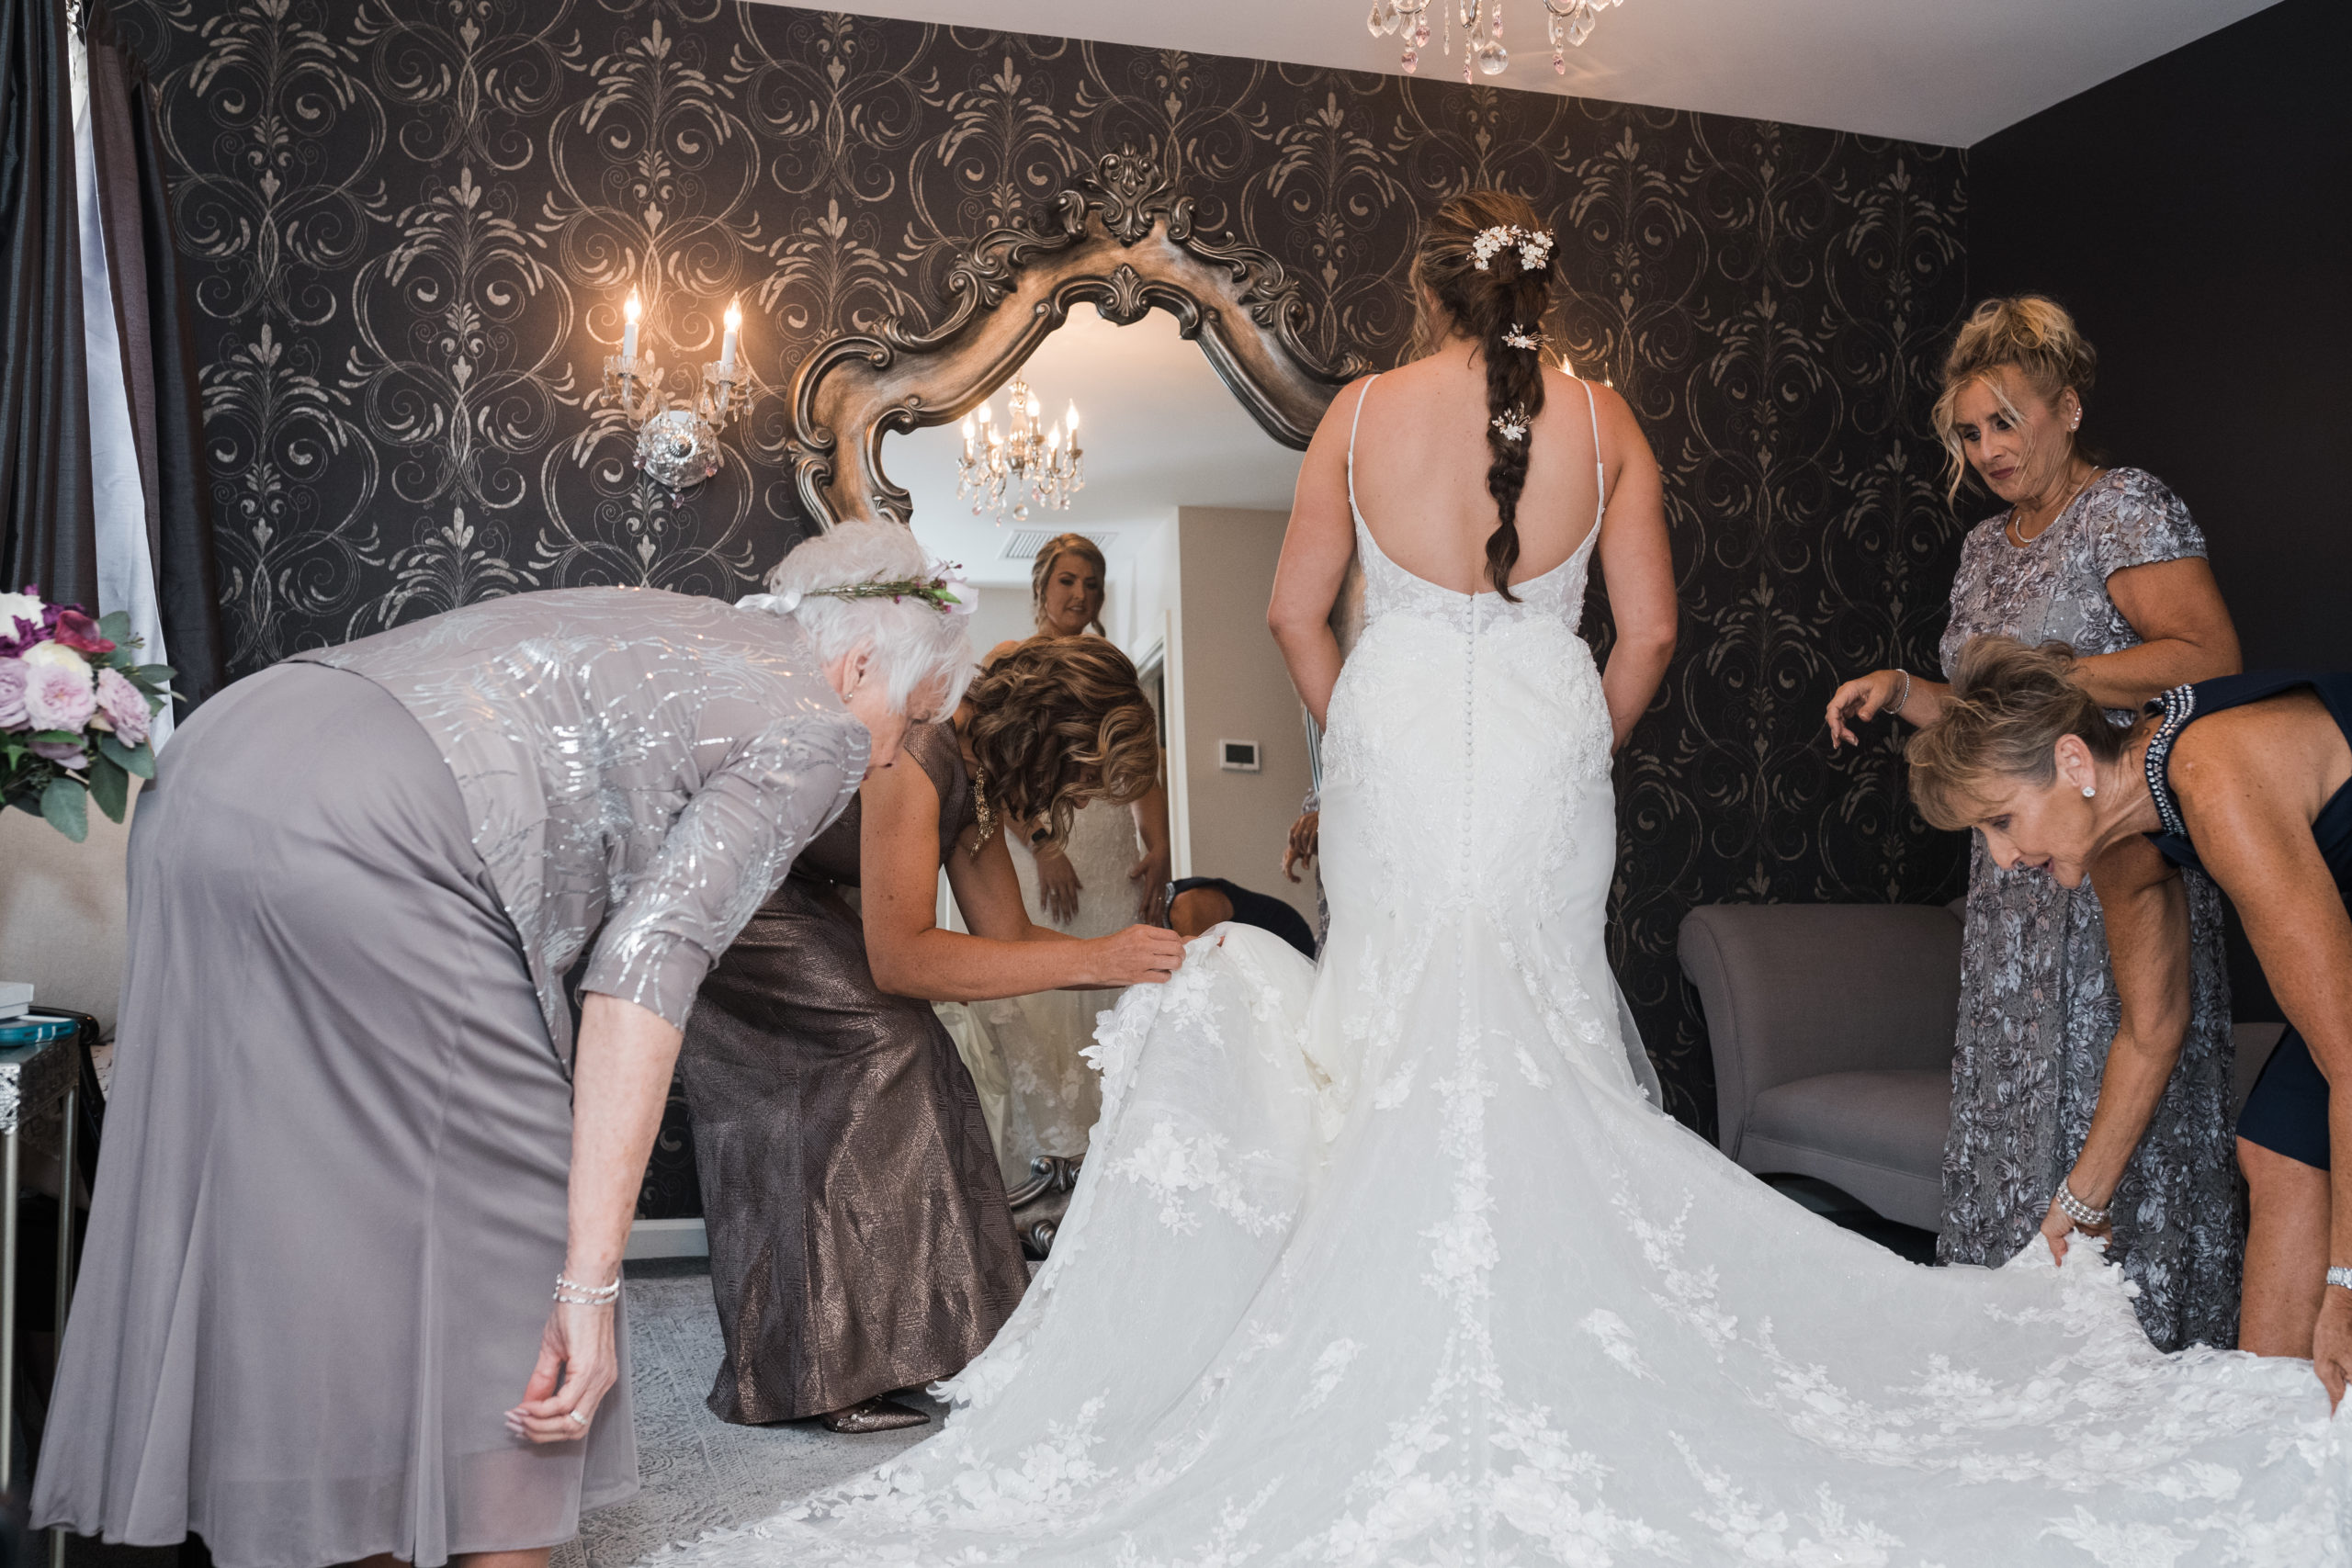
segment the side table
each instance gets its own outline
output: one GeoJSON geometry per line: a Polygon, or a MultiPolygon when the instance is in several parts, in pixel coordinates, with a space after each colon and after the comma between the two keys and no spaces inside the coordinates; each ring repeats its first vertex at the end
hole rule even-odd
{"type": "MultiPolygon", "coordinates": [[[[73,1183],[74,1179],[80,1060],[80,1027],[77,1021],[56,1037],[0,1051],[0,1478],[12,1474],[19,1178],[22,1155],[21,1135],[28,1123],[52,1106],[62,1106],[62,1125],[60,1167],[63,1196],[60,1203],[55,1322],[61,1345],[72,1292],[73,1183]]],[[[62,1564],[65,1537],[63,1530],[51,1530],[50,1562],[62,1564]]]]}

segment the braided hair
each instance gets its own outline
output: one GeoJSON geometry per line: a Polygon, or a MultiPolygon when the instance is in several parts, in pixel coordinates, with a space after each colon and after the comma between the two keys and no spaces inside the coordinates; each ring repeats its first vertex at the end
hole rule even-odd
{"type": "Polygon", "coordinates": [[[1528,472],[1532,427],[1545,401],[1540,351],[1505,345],[1507,333],[1538,338],[1548,310],[1555,264],[1547,234],[1539,247],[1512,242],[1489,247],[1480,238],[1490,231],[1507,228],[1525,236],[1543,235],[1542,220],[1525,197],[1484,187],[1466,192],[1442,204],[1424,230],[1411,269],[1418,299],[1433,295],[1447,320],[1421,320],[1421,352],[1433,352],[1450,329],[1476,344],[1484,356],[1487,396],[1488,491],[1498,506],[1498,524],[1485,546],[1488,579],[1505,601],[1516,603],[1509,577],[1521,552],[1515,517],[1528,472]]]}

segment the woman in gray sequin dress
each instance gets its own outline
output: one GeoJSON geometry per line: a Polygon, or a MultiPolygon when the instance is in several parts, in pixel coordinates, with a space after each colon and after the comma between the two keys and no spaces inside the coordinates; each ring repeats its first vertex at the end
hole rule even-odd
{"type": "MultiPolygon", "coordinates": [[[[2143,703],[2174,685],[2232,672],[2240,665],[2235,633],[2205,560],[2205,540],[2178,498],[2143,469],[2097,468],[2075,439],[2096,358],[2063,309],[2031,296],[1984,302],[1962,329],[1949,357],[1936,421],[1953,456],[1955,487],[1963,465],[2010,508],[1977,525],[1965,539],[1940,654],[1948,674],[1969,638],[1988,632],[2072,646],[2076,677],[2125,726],[2143,703]]],[[[2005,1262],[2037,1234],[2087,1133],[2111,1043],[2127,1025],[2115,992],[2098,904],[2088,887],[2069,891],[2038,867],[2005,872],[1989,862],[1980,835],[1973,843],[1939,1259],[1988,1266],[2005,1262]]],[[[2139,1288],[2140,1320],[2156,1347],[2234,1346],[2244,1235],[2229,1118],[2233,1063],[2219,897],[2210,881],[2187,877],[2192,937],[2192,1017],[2165,1094],[2113,1200],[2113,1251],[2139,1288]]],[[[1851,739],[1851,723],[1891,711],[1919,726],[1935,723],[1950,687],[1901,671],[1879,671],[1841,686],[1829,707],[1834,738],[1851,739]]]]}
{"type": "MultiPolygon", "coordinates": [[[[180,729],[140,803],[131,835],[129,959],[113,1089],[83,1272],[39,1470],[38,1521],[144,1546],[200,1535],[223,1568],[311,1568],[386,1553],[424,1568],[489,1551],[537,1555],[576,1533],[578,1516],[638,1486],[618,1303],[609,1298],[685,1017],[707,969],[906,728],[906,712],[953,702],[970,657],[963,621],[932,602],[816,598],[797,615],[644,590],[593,589],[518,595],[471,606],[257,672],[214,697],[180,729]],[[577,1046],[563,976],[587,954],[577,1046]]],[[[859,525],[810,543],[780,569],[788,593],[921,572],[921,548],[894,525],[859,525]]]]}
{"type": "Polygon", "coordinates": [[[951,721],[910,731],[902,765],[875,775],[848,814],[815,840],[711,974],[687,1031],[684,1068],[725,1354],[707,1404],[723,1419],[746,1425],[820,1416],[835,1431],[867,1431],[921,1423],[922,1415],[883,1395],[956,1374],[989,1342],[1022,1297],[1026,1269],[976,1089],[930,1001],[986,999],[1061,987],[1117,988],[1167,979],[1182,961],[1182,938],[1144,925],[1082,941],[1029,919],[1003,827],[1041,818],[1061,828],[1091,799],[1134,802],[1158,783],[1156,720],[1126,657],[1101,638],[1027,643],[980,676],[951,721]],[[933,920],[943,868],[971,934],[941,930],[933,920]]]}

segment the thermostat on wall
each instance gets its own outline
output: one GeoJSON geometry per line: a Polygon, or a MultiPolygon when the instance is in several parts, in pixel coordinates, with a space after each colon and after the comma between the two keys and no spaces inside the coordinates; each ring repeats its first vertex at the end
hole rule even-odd
{"type": "Polygon", "coordinates": [[[1259,745],[1256,741],[1222,739],[1220,743],[1220,770],[1226,771],[1257,773],[1262,771],[1259,745]]]}

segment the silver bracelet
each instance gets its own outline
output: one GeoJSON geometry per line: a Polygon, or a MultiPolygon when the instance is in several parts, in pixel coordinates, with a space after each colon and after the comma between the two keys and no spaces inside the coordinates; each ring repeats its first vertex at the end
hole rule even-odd
{"type": "Polygon", "coordinates": [[[608,1285],[595,1286],[573,1280],[560,1272],[556,1278],[555,1300],[570,1304],[598,1305],[611,1304],[618,1299],[622,1282],[617,1278],[608,1285]]]}
{"type": "Polygon", "coordinates": [[[1908,670],[1902,670],[1897,672],[1902,675],[1904,683],[1900,696],[1882,710],[1888,716],[1900,717],[1904,709],[1907,705],[1912,687],[1912,678],[1908,670]]]}
{"type": "Polygon", "coordinates": [[[2352,1290],[2352,1267],[2341,1266],[2333,1266],[2326,1270],[2325,1283],[2330,1286],[2352,1290]]]}
{"type": "Polygon", "coordinates": [[[2055,1197],[2056,1206],[2078,1225],[2087,1227],[2102,1226],[2109,1223],[2111,1208],[2094,1208],[2075,1196],[2068,1182],[2063,1180],[2055,1197]]]}

